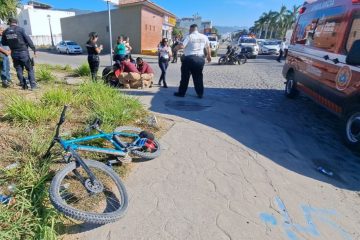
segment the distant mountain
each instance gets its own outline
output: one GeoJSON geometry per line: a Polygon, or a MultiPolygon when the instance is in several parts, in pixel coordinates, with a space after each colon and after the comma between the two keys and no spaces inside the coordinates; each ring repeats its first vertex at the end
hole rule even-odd
{"type": "Polygon", "coordinates": [[[241,30],[248,29],[247,27],[231,26],[213,26],[218,29],[219,33],[220,34],[222,35],[223,34],[232,32],[241,30]]]}

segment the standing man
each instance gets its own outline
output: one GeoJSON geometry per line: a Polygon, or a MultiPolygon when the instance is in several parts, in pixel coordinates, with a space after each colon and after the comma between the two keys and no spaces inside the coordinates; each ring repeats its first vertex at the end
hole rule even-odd
{"type": "Polygon", "coordinates": [[[3,87],[5,88],[9,87],[11,83],[10,72],[10,61],[9,56],[11,53],[11,52],[8,46],[3,46],[1,43],[2,36],[5,29],[3,26],[0,26],[0,69],[2,84],[3,87]]]}
{"type": "Polygon", "coordinates": [[[184,49],[184,57],[182,62],[181,71],[181,78],[179,90],[173,94],[178,97],[184,97],[186,93],[188,86],[190,77],[192,74],[195,90],[199,98],[203,97],[204,90],[203,81],[203,70],[205,63],[204,49],[206,49],[206,57],[208,62],[211,62],[211,53],[210,46],[208,38],[204,35],[198,32],[198,25],[194,24],[190,26],[189,36],[188,34],[182,43],[178,45],[175,50],[184,49]]]}
{"type": "Polygon", "coordinates": [[[283,40],[280,45],[280,53],[278,58],[277,59],[278,62],[281,62],[281,59],[284,57],[286,59],[288,52],[288,47],[286,38],[283,38],[283,40]]]}
{"type": "Polygon", "coordinates": [[[23,75],[24,67],[27,71],[30,84],[31,90],[37,89],[37,83],[36,85],[34,70],[31,61],[30,55],[28,49],[29,46],[33,51],[36,57],[36,49],[30,37],[26,34],[24,29],[18,26],[17,25],[17,20],[14,18],[10,18],[9,23],[10,27],[4,31],[1,43],[4,45],[9,46],[11,50],[11,55],[17,74],[17,76],[21,85],[24,90],[27,88],[26,80],[23,75]]]}

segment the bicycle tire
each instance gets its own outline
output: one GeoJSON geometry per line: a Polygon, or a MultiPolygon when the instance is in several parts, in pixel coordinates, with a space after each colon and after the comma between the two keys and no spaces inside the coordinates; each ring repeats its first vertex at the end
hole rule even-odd
{"type": "Polygon", "coordinates": [[[58,172],[52,180],[49,192],[50,192],[50,199],[53,205],[58,211],[71,218],[77,220],[84,222],[96,224],[105,224],[115,222],[122,218],[126,212],[128,205],[128,196],[125,187],[117,173],[109,167],[102,163],[97,161],[91,160],[85,160],[86,164],[90,167],[96,168],[111,177],[117,188],[120,194],[121,199],[121,203],[116,211],[112,212],[102,213],[93,213],[79,210],[70,206],[62,199],[61,194],[61,184],[66,175],[76,169],[76,162],[72,162],[66,165],[66,167],[58,172]]]}
{"type": "MultiPolygon", "coordinates": [[[[157,149],[156,151],[151,153],[149,152],[144,152],[137,150],[132,150],[131,153],[145,160],[152,160],[160,156],[161,152],[161,147],[160,143],[156,140],[154,138],[154,142],[157,147],[157,149]]],[[[142,129],[135,127],[127,126],[123,126],[115,129],[115,132],[130,131],[134,132],[138,134],[143,131],[142,129]]]]}

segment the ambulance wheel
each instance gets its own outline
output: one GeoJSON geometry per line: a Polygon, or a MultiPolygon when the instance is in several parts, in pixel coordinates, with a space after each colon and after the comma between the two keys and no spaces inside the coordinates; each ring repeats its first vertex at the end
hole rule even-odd
{"type": "Polygon", "coordinates": [[[287,77],[287,80],[285,84],[285,96],[288,98],[294,98],[298,96],[297,84],[294,78],[294,74],[293,73],[289,73],[287,77]]]}
{"type": "Polygon", "coordinates": [[[355,110],[351,111],[346,116],[344,120],[344,125],[343,130],[345,143],[352,149],[355,150],[360,150],[360,107],[355,110]]]}

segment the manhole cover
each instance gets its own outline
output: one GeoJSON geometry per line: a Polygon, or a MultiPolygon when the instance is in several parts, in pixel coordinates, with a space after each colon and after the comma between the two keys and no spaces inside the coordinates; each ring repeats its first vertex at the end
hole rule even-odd
{"type": "Polygon", "coordinates": [[[165,106],[179,111],[201,111],[206,110],[206,109],[211,107],[211,106],[198,103],[199,102],[183,101],[167,101],[165,104],[165,106]]]}

